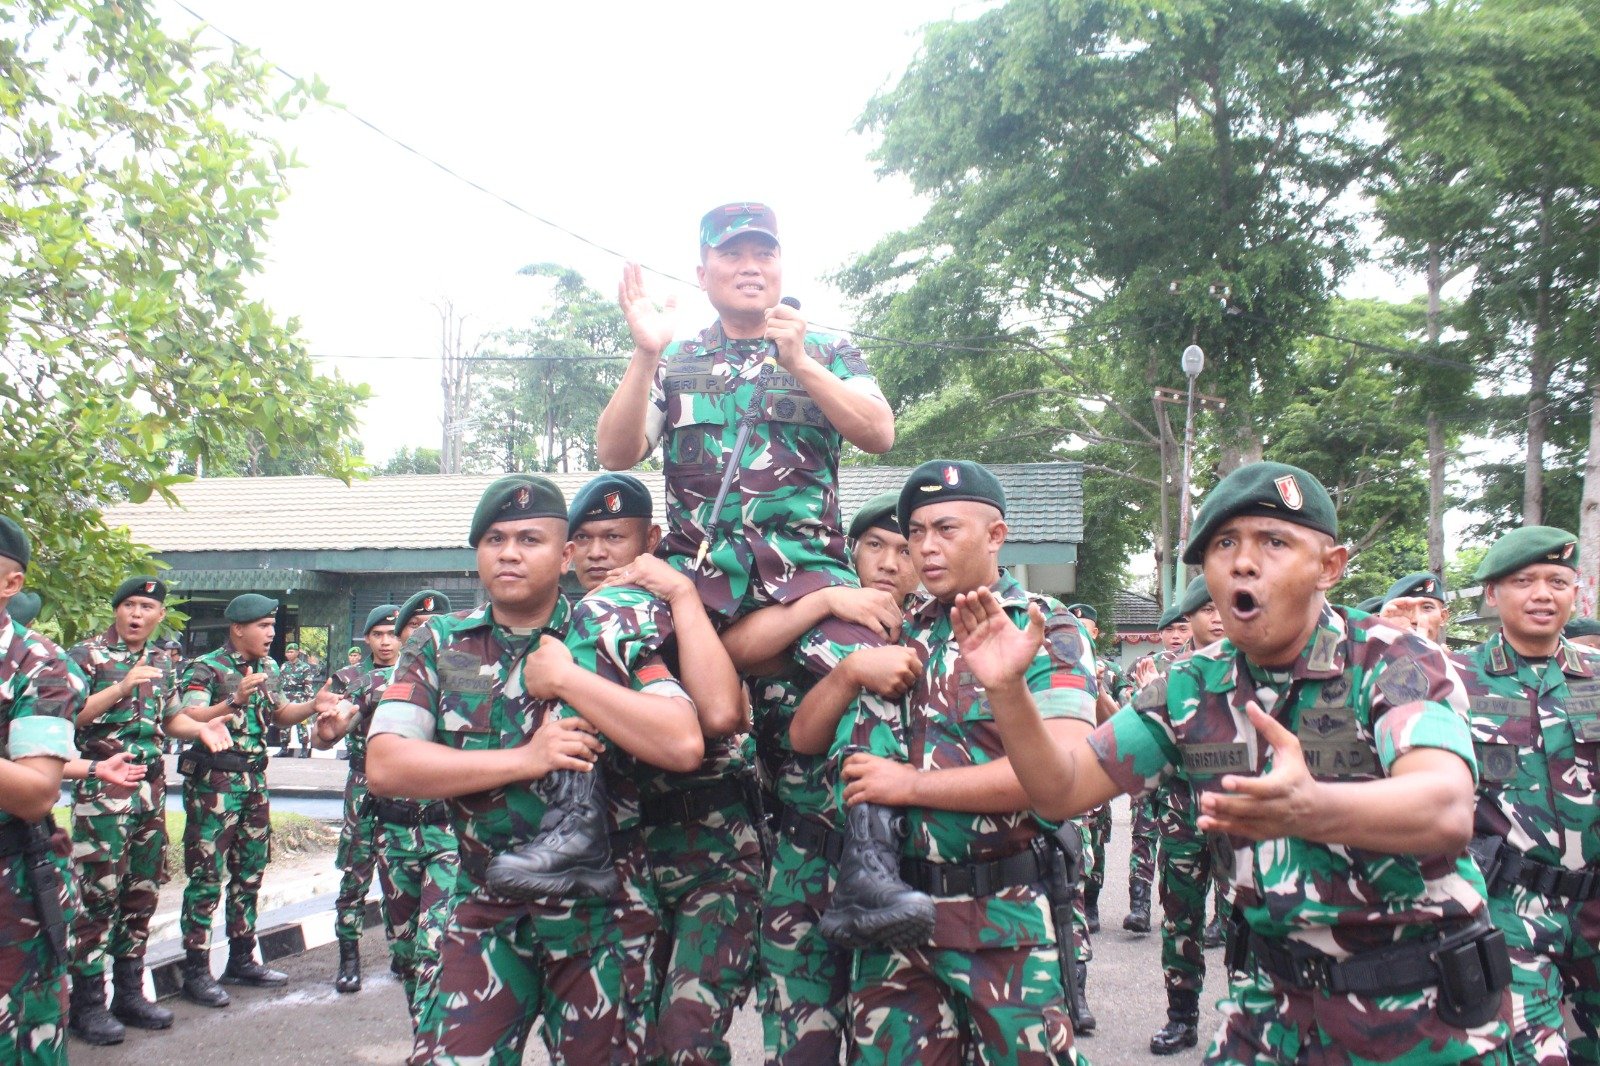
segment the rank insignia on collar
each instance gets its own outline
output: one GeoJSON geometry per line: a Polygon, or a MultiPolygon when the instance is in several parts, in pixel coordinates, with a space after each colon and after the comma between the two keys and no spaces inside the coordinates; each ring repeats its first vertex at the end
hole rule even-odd
{"type": "Polygon", "coordinates": [[[1298,510],[1302,508],[1304,501],[1302,492],[1294,475],[1287,475],[1283,477],[1276,479],[1274,483],[1284,504],[1292,510],[1298,510]]]}
{"type": "Polygon", "coordinates": [[[960,481],[960,472],[959,468],[953,465],[948,465],[943,468],[943,479],[946,484],[953,487],[959,485],[960,481]]]}

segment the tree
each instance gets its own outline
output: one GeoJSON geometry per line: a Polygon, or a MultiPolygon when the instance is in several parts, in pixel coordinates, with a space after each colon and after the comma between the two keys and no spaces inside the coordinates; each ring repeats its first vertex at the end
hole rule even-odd
{"type": "Polygon", "coordinates": [[[180,459],[204,464],[230,441],[258,433],[269,456],[291,443],[319,457],[321,473],[349,478],[353,459],[341,448],[365,389],[317,375],[294,330],[246,292],[246,281],[260,269],[259,245],[283,195],[290,158],[261,132],[266,123],[300,113],[321,91],[319,86],[275,86],[269,68],[249,52],[208,53],[193,38],[169,38],[141,0],[112,5],[37,0],[0,6],[0,67],[6,89],[0,96],[0,347],[7,371],[0,379],[0,507],[21,520],[37,545],[28,583],[43,593],[67,640],[77,637],[77,624],[124,576],[151,563],[124,531],[105,528],[100,509],[109,501],[171,495],[180,459]]]}
{"type": "Polygon", "coordinates": [[[375,472],[378,476],[412,475],[421,474],[436,474],[440,473],[441,455],[439,450],[420,446],[414,449],[402,446],[388,461],[377,468],[375,472]]]}

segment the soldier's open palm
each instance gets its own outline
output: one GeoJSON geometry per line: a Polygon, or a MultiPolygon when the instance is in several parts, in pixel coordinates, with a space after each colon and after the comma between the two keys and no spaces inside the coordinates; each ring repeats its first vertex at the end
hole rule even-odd
{"type": "Polygon", "coordinates": [[[676,307],[676,298],[670,296],[659,306],[650,298],[644,287],[641,266],[630,261],[625,265],[622,280],[619,286],[619,305],[625,316],[636,347],[647,353],[659,354],[671,341],[673,333],[671,315],[676,307]]]}
{"type": "Polygon", "coordinates": [[[1021,680],[1042,644],[1044,636],[1044,618],[1037,605],[1030,605],[1028,627],[1019,629],[1001,607],[990,589],[980,588],[974,592],[958,594],[951,610],[952,627],[965,664],[983,687],[995,687],[1021,680]]]}

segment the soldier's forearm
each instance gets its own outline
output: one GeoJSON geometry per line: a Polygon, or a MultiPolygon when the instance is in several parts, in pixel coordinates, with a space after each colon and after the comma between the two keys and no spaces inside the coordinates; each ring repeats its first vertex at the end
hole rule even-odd
{"type": "Polygon", "coordinates": [[[303,722],[315,713],[315,701],[311,700],[300,703],[284,703],[273,711],[273,720],[280,726],[290,726],[303,722]]]}
{"type": "Polygon", "coordinates": [[[650,390],[655,370],[656,359],[636,350],[615,392],[598,419],[596,431],[596,456],[604,467],[613,470],[629,470],[645,457],[648,445],[644,429],[650,401],[650,390]]]}
{"type": "Polygon", "coordinates": [[[1028,805],[1047,820],[1062,821],[1104,803],[1119,791],[1100,767],[1087,743],[1089,724],[1069,719],[1043,720],[1027,687],[1020,682],[1011,687],[990,686],[986,693],[1014,777],[1027,796],[1028,805]]]}
{"type": "Polygon", "coordinates": [[[736,669],[748,672],[782,655],[787,648],[831,614],[826,590],[819,590],[790,603],[768,606],[752,612],[728,628],[721,636],[722,643],[736,669]]]}
{"type": "Polygon", "coordinates": [[[660,768],[675,772],[689,772],[698,768],[704,759],[704,740],[695,709],[691,703],[678,698],[635,691],[613,683],[589,671],[573,670],[566,677],[558,696],[608,739],[635,757],[660,768]]]}
{"type": "Polygon", "coordinates": [[[821,409],[844,440],[871,454],[883,454],[892,448],[894,441],[894,416],[887,404],[876,396],[861,392],[849,386],[814,360],[807,358],[801,364],[800,372],[795,374],[797,380],[821,409]]]}
{"type": "Polygon", "coordinates": [[[366,768],[369,787],[376,795],[424,800],[447,799],[530,781],[526,757],[520,749],[463,751],[432,742],[384,733],[369,738],[366,768]]]}
{"type": "Polygon", "coordinates": [[[1295,826],[1286,826],[1292,834],[1310,840],[1397,855],[1458,855],[1471,839],[1474,799],[1471,773],[1463,759],[1446,750],[1417,748],[1404,754],[1391,768],[1391,776],[1376,781],[1320,783],[1319,799],[1295,826]]]}
{"type": "Polygon", "coordinates": [[[33,756],[16,760],[0,759],[0,809],[22,820],[35,821],[48,815],[59,796],[64,760],[49,756],[33,756]]]}
{"type": "Polygon", "coordinates": [[[673,601],[672,610],[678,641],[681,681],[695,705],[701,731],[707,736],[722,737],[745,731],[749,724],[749,712],[737,671],[699,600],[695,597],[685,602],[673,601]]]}
{"type": "Polygon", "coordinates": [[[803,698],[791,721],[789,733],[791,746],[797,753],[811,755],[826,754],[832,746],[841,720],[863,690],[848,667],[848,656],[846,661],[818,681],[803,698]]]}
{"type": "Polygon", "coordinates": [[[91,694],[86,699],[83,707],[75,718],[79,726],[90,724],[98,719],[124,697],[127,693],[123,692],[120,683],[91,694]]]}

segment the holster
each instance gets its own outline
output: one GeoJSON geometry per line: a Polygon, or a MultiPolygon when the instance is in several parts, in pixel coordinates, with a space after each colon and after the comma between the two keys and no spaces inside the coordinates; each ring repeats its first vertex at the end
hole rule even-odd
{"type": "Polygon", "coordinates": [[[58,967],[68,963],[67,928],[61,898],[64,886],[62,876],[52,860],[54,853],[52,838],[57,829],[49,818],[30,825],[25,851],[26,877],[44,938],[58,967]]]}
{"type": "Polygon", "coordinates": [[[1058,957],[1067,1013],[1076,1030],[1082,1023],[1077,1007],[1079,1002],[1075,953],[1076,939],[1073,905],[1082,868],[1082,843],[1075,826],[1069,823],[1049,835],[1048,858],[1044,885],[1056,932],[1058,957]]]}

